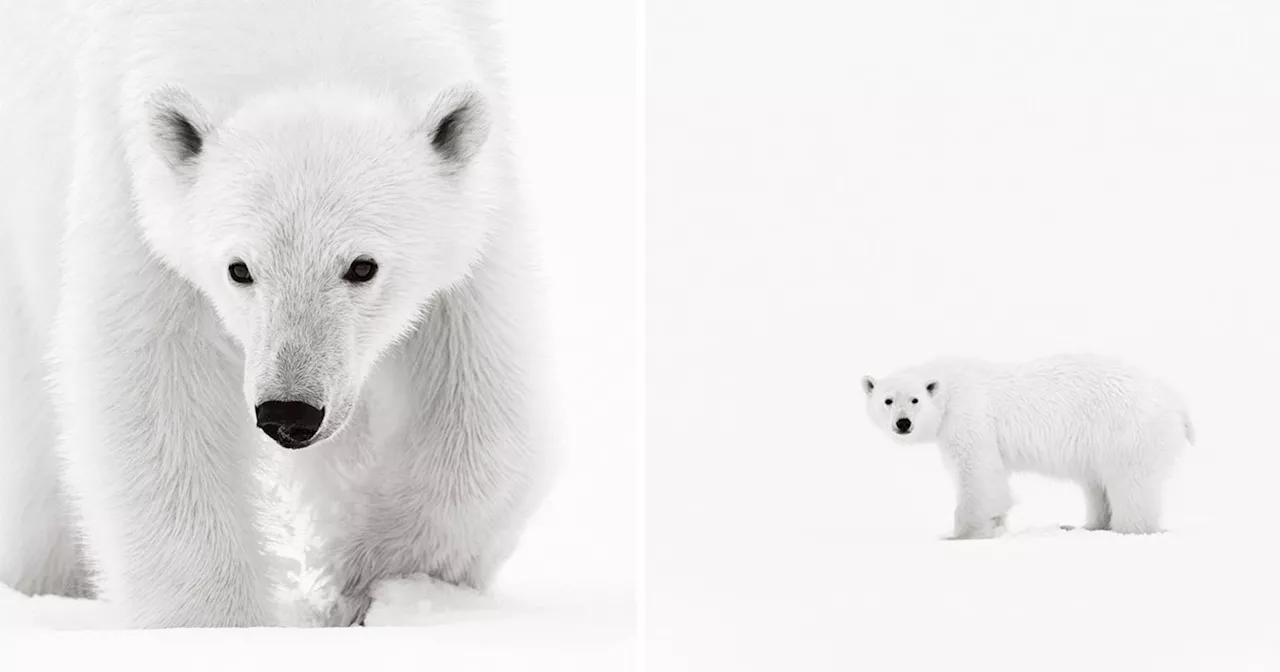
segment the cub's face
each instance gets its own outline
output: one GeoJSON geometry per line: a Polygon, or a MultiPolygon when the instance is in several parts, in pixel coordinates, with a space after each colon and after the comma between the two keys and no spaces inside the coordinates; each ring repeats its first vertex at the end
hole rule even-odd
{"type": "Polygon", "coordinates": [[[903,443],[925,443],[935,441],[940,427],[942,415],[937,403],[937,396],[941,390],[939,382],[932,380],[924,381],[906,376],[897,376],[878,381],[868,375],[861,381],[866,398],[866,411],[875,426],[888,433],[895,439],[903,443]]]}
{"type": "Polygon", "coordinates": [[[414,118],[389,101],[323,92],[285,94],[254,100],[215,126],[193,99],[178,91],[164,91],[151,102],[151,148],[167,167],[173,186],[175,210],[169,221],[143,224],[150,244],[209,299],[226,328],[245,349],[244,393],[257,425],[283,448],[300,448],[326,440],[346,425],[370,370],[384,351],[414,328],[425,307],[435,295],[463,278],[483,247],[488,218],[470,193],[469,172],[489,133],[483,98],[466,87],[442,93],[424,119],[414,118]]]}

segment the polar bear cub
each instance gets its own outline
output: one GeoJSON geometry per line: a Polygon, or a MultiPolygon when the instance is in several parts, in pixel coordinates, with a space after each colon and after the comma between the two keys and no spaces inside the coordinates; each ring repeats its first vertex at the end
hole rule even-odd
{"type": "Polygon", "coordinates": [[[1187,444],[1194,444],[1194,432],[1184,401],[1169,386],[1117,361],[1095,356],[1062,355],[1021,363],[998,363],[960,359],[937,360],[899,372],[880,381],[867,375],[862,381],[868,415],[875,425],[902,443],[938,443],[958,489],[953,531],[956,539],[995,537],[1012,503],[1007,477],[1017,471],[1073,480],[1084,488],[1087,505],[1086,529],[1150,534],[1160,530],[1161,489],[1173,463],[1187,444]]]}

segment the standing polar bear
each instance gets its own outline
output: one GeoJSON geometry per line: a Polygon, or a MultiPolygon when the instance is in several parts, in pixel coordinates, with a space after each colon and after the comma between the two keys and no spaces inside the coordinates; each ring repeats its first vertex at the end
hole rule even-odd
{"type": "Polygon", "coordinates": [[[1194,443],[1194,432],[1184,403],[1170,387],[1115,361],[1093,356],[1059,356],[1018,364],[1001,364],[970,360],[941,360],[910,368],[880,381],[868,376],[862,380],[868,414],[876,426],[903,443],[939,443],[945,460],[958,485],[953,535],[957,538],[990,538],[998,532],[1012,504],[1008,481],[1012,472],[1028,472],[1072,480],[1084,488],[1087,505],[1087,529],[1149,534],[1160,530],[1161,489],[1173,463],[1188,443],[1194,443]]]}
{"type": "Polygon", "coordinates": [[[326,540],[326,571],[341,590],[327,620],[337,626],[361,622],[376,580],[415,572],[482,589],[490,583],[546,489],[550,465],[543,391],[539,292],[514,185],[508,115],[488,3],[471,0],[287,0],[265,3],[128,0],[60,3],[30,0],[6,3],[0,24],[0,252],[5,262],[0,400],[0,581],[27,593],[100,594],[134,626],[259,626],[273,623],[254,471],[263,456],[283,449],[326,540]]]}

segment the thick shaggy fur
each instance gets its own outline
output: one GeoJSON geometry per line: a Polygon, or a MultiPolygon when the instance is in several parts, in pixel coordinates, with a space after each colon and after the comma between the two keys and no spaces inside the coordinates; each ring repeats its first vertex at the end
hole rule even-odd
{"type": "Polygon", "coordinates": [[[867,412],[875,425],[903,443],[938,443],[958,486],[954,533],[956,538],[988,538],[998,533],[1012,504],[1007,480],[1012,472],[1028,472],[1071,480],[1083,486],[1088,504],[1086,528],[1127,533],[1159,532],[1162,486],[1177,456],[1195,435],[1181,397],[1164,384],[1118,362],[1094,356],[1059,356],[1016,364],[1001,364],[971,360],[941,360],[908,369],[882,380],[863,378],[867,412]]]}
{"type": "Polygon", "coordinates": [[[101,594],[134,626],[258,626],[272,624],[254,470],[269,451],[283,451],[255,426],[254,406],[267,400],[300,399],[326,411],[315,443],[286,455],[327,538],[327,569],[342,592],[327,619],[336,626],[360,622],[378,579],[417,572],[484,589],[513,550],[524,523],[544,492],[549,468],[538,285],[518,204],[509,149],[507,108],[487,3],[474,0],[232,3],[156,0],[54,3],[27,0],[0,3],[0,254],[3,261],[0,422],[11,430],[0,444],[0,580],[26,593],[101,594]],[[344,270],[359,256],[379,264],[375,280],[357,286],[343,280],[344,270]],[[243,260],[254,273],[251,287],[230,281],[227,265],[243,260]]]}

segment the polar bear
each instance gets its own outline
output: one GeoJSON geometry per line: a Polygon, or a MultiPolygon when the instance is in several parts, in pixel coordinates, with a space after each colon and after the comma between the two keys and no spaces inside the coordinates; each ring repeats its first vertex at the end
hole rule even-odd
{"type": "Polygon", "coordinates": [[[0,250],[3,262],[0,423],[9,429],[0,446],[0,581],[28,593],[102,596],[134,627],[273,625],[255,471],[264,455],[283,451],[325,536],[325,570],[341,592],[326,617],[331,625],[360,623],[377,580],[416,573],[484,590],[507,558],[547,488],[552,469],[539,278],[516,187],[500,55],[488,3],[474,0],[284,0],[268,3],[131,0],[51,2],[7,2],[0,23],[0,250]]]}
{"type": "Polygon", "coordinates": [[[990,538],[1002,527],[1012,503],[1008,482],[1010,473],[1027,472],[1074,481],[1083,487],[1087,504],[1087,529],[1134,533],[1159,532],[1162,485],[1185,445],[1194,443],[1194,431],[1184,402],[1169,386],[1121,363],[1099,356],[1063,355],[1022,363],[998,363],[959,359],[939,360],[902,371],[881,381],[868,376],[862,380],[867,412],[874,425],[904,443],[938,443],[957,486],[954,538],[990,538]]]}

